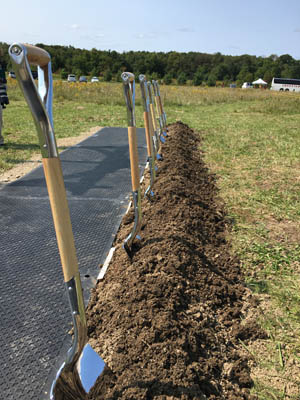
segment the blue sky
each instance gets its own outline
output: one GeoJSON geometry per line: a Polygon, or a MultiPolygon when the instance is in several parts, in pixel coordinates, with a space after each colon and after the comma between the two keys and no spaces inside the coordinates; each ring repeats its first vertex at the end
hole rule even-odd
{"type": "Polygon", "coordinates": [[[0,40],[10,44],[16,41],[34,44],[38,43],[68,45],[81,48],[111,49],[119,52],[133,50],[160,51],[166,52],[171,51],[187,52],[192,51],[211,53],[219,52],[232,55],[249,54],[261,56],[289,54],[300,60],[300,0],[193,0],[110,0],[53,0],[46,2],[35,0],[1,0],[1,9],[0,40]]]}

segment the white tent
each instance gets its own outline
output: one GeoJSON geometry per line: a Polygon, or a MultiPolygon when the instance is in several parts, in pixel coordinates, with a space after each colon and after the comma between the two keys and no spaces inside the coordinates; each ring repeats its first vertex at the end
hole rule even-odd
{"type": "Polygon", "coordinates": [[[260,85],[267,85],[267,82],[266,82],[260,78],[257,80],[252,82],[253,85],[257,85],[255,84],[260,85]]]}

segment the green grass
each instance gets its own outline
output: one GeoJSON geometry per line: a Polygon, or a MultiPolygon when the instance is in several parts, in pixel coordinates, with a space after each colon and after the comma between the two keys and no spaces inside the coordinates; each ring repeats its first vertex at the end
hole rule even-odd
{"type": "MultiPolygon", "coordinates": [[[[212,171],[217,174],[221,197],[225,200],[229,216],[234,222],[232,236],[233,252],[240,256],[248,287],[259,297],[262,310],[259,319],[262,326],[268,333],[269,338],[261,342],[258,349],[249,347],[250,353],[255,353],[256,363],[254,370],[255,386],[253,390],[260,400],[292,398],[300,398],[300,311],[299,307],[300,299],[300,145],[300,93],[274,93],[264,90],[240,90],[167,86],[161,86],[161,92],[169,123],[181,120],[202,134],[206,162],[212,171]]],[[[94,85],[69,85],[56,81],[54,88],[54,115],[55,131],[58,138],[76,136],[94,126],[127,126],[127,117],[121,83],[102,83],[94,85]]],[[[9,81],[8,91],[11,103],[4,112],[4,135],[8,144],[7,149],[0,149],[0,170],[3,171],[28,158],[39,149],[32,118],[15,82],[9,81]]],[[[137,86],[137,126],[143,126],[143,116],[138,85],[137,86]]]]}
{"type": "Polygon", "coordinates": [[[257,355],[260,373],[259,378],[255,378],[255,386],[253,390],[260,400],[288,398],[295,399],[300,397],[300,338],[300,293],[299,289],[300,275],[300,144],[300,94],[263,93],[254,98],[256,91],[252,91],[248,98],[243,98],[237,93],[236,101],[219,101],[208,105],[181,107],[170,114],[176,118],[181,118],[193,128],[203,133],[205,158],[212,171],[217,173],[221,197],[225,200],[230,217],[234,220],[234,230],[232,234],[233,250],[240,257],[249,288],[260,297],[263,310],[260,320],[261,325],[269,333],[269,339],[264,341],[257,355]],[[272,341],[283,344],[283,358],[288,361],[284,368],[278,368],[278,346],[270,345],[272,341]],[[266,362],[266,353],[269,357],[266,362]],[[290,370],[292,364],[294,369],[290,370]]]}

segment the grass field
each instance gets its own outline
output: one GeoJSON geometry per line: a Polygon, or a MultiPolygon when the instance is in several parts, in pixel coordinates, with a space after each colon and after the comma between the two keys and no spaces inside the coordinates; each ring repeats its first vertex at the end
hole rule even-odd
{"type": "MultiPolygon", "coordinates": [[[[234,223],[234,229],[232,234],[233,250],[241,259],[249,288],[259,296],[261,312],[258,319],[268,334],[268,339],[262,340],[254,346],[245,346],[253,358],[253,375],[255,382],[253,393],[257,393],[259,399],[300,399],[300,311],[299,307],[300,297],[299,285],[300,277],[300,93],[273,93],[267,90],[252,90],[162,86],[161,91],[169,123],[180,120],[186,123],[193,129],[202,133],[206,161],[210,169],[217,174],[221,197],[225,200],[228,212],[234,223]]],[[[68,84],[57,81],[54,87],[54,121],[57,138],[74,136],[94,126],[126,126],[126,113],[121,84],[116,83],[84,84],[68,84]]],[[[11,80],[8,85],[8,92],[11,103],[4,112],[4,131],[7,147],[0,149],[0,171],[4,171],[27,159],[39,149],[32,118],[15,82],[11,80]]],[[[137,85],[137,125],[142,126],[142,109],[137,85]]]]}

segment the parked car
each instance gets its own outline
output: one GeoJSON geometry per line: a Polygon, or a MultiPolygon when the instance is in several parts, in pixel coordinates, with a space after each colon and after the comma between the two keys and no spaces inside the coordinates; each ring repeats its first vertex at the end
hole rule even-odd
{"type": "Polygon", "coordinates": [[[250,82],[244,82],[242,86],[242,89],[246,89],[253,88],[253,84],[250,82]]]}
{"type": "Polygon", "coordinates": [[[16,78],[15,72],[13,71],[9,71],[9,74],[8,74],[10,78],[16,79],[14,78],[16,78]]]}
{"type": "Polygon", "coordinates": [[[83,83],[87,83],[88,81],[86,77],[87,76],[80,76],[79,78],[79,82],[83,83]]]}
{"type": "Polygon", "coordinates": [[[229,87],[232,88],[236,88],[236,84],[230,84],[229,87]]]}
{"type": "Polygon", "coordinates": [[[99,78],[97,77],[92,77],[91,80],[91,82],[99,82],[99,78]]]}
{"type": "Polygon", "coordinates": [[[67,78],[67,81],[70,82],[76,82],[76,76],[73,74],[69,74],[67,78]]]}

